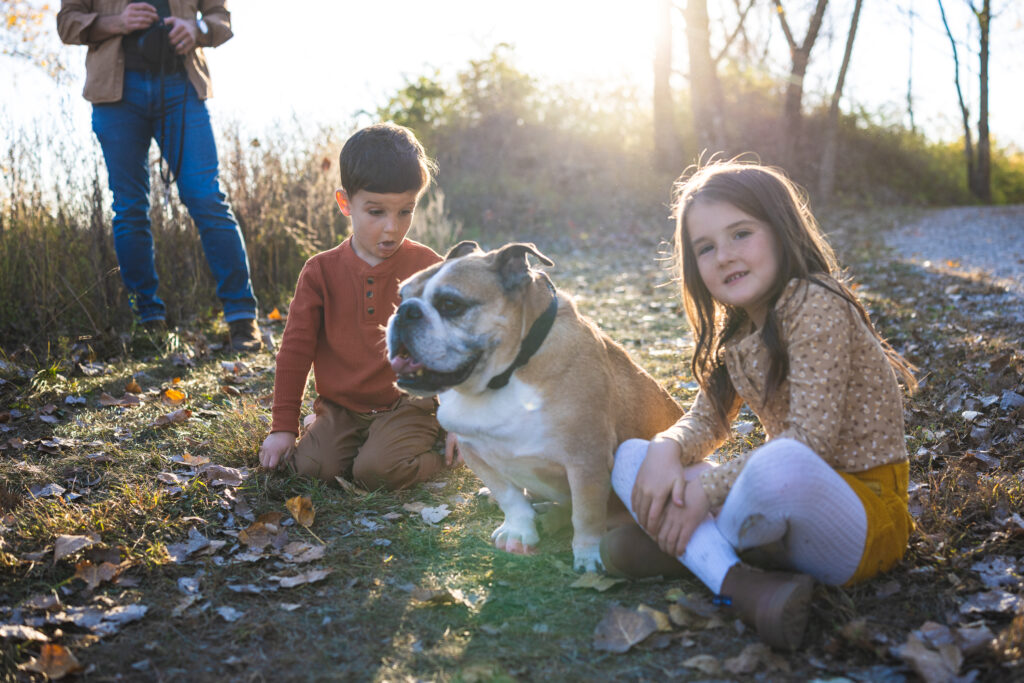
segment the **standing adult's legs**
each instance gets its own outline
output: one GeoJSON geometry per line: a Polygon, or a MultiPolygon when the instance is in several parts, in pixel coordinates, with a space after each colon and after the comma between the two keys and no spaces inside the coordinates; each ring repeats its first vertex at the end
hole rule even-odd
{"type": "Polygon", "coordinates": [[[113,238],[122,280],[128,291],[133,310],[142,322],[165,319],[165,306],[157,295],[158,282],[149,217],[149,183],[148,152],[153,133],[148,107],[149,76],[133,71],[126,71],[123,98],[119,103],[93,104],[92,127],[101,145],[108,173],[108,183],[113,196],[113,238]]]}
{"type": "Polygon", "coordinates": [[[177,183],[179,195],[197,226],[208,264],[217,283],[217,294],[223,305],[225,322],[257,318],[257,304],[252,288],[246,249],[241,231],[220,188],[217,151],[207,108],[184,75],[165,76],[164,92],[165,104],[162,136],[160,121],[154,125],[163,156],[172,170],[176,168],[180,149],[181,161],[177,183]],[[182,129],[182,105],[185,119],[182,129]]]}

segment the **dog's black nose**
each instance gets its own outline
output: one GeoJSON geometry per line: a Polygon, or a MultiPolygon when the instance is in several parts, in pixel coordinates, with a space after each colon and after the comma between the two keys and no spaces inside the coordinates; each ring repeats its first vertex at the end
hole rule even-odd
{"type": "Polygon", "coordinates": [[[423,312],[417,301],[406,301],[401,304],[397,310],[398,322],[401,323],[418,320],[423,318],[423,312]]]}

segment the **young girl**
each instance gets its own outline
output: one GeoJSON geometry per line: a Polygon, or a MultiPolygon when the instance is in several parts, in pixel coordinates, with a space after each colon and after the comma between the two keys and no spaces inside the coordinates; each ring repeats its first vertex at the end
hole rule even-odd
{"type": "Polygon", "coordinates": [[[909,365],[882,339],[852,291],[839,280],[836,260],[798,188],[777,169],[734,161],[709,164],[677,183],[675,246],[684,306],[696,340],[691,368],[700,388],[689,413],[650,441],[628,440],[617,450],[612,477],[614,489],[641,526],[619,527],[602,540],[602,558],[609,572],[633,577],[678,573],[680,561],[775,648],[798,648],[808,616],[813,579],[831,585],[851,585],[887,570],[902,558],[913,523],[907,505],[908,468],[899,377],[912,389],[916,384],[909,365]],[[760,419],[769,441],[718,468],[702,460],[728,437],[730,426],[744,401],[760,419]],[[743,563],[737,553],[781,566],[791,571],[765,572],[743,563]]]}

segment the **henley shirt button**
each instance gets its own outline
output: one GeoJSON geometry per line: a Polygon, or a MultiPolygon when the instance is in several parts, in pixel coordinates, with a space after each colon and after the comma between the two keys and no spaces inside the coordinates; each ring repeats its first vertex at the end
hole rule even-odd
{"type": "Polygon", "coordinates": [[[375,311],[376,310],[372,307],[367,308],[367,312],[369,315],[373,315],[375,311]]]}
{"type": "Polygon", "coordinates": [[[372,298],[373,296],[373,291],[371,290],[366,293],[367,298],[372,298]]]}
{"type": "Polygon", "coordinates": [[[374,282],[374,278],[372,277],[368,277],[366,281],[367,281],[367,284],[371,284],[371,286],[374,282]]]}

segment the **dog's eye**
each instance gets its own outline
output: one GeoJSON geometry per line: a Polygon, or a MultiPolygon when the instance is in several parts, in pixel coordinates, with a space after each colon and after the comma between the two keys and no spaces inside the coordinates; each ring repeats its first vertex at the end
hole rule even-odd
{"type": "Polygon", "coordinates": [[[465,303],[457,299],[449,297],[441,297],[436,302],[435,306],[440,315],[447,318],[458,316],[466,309],[465,303]]]}

